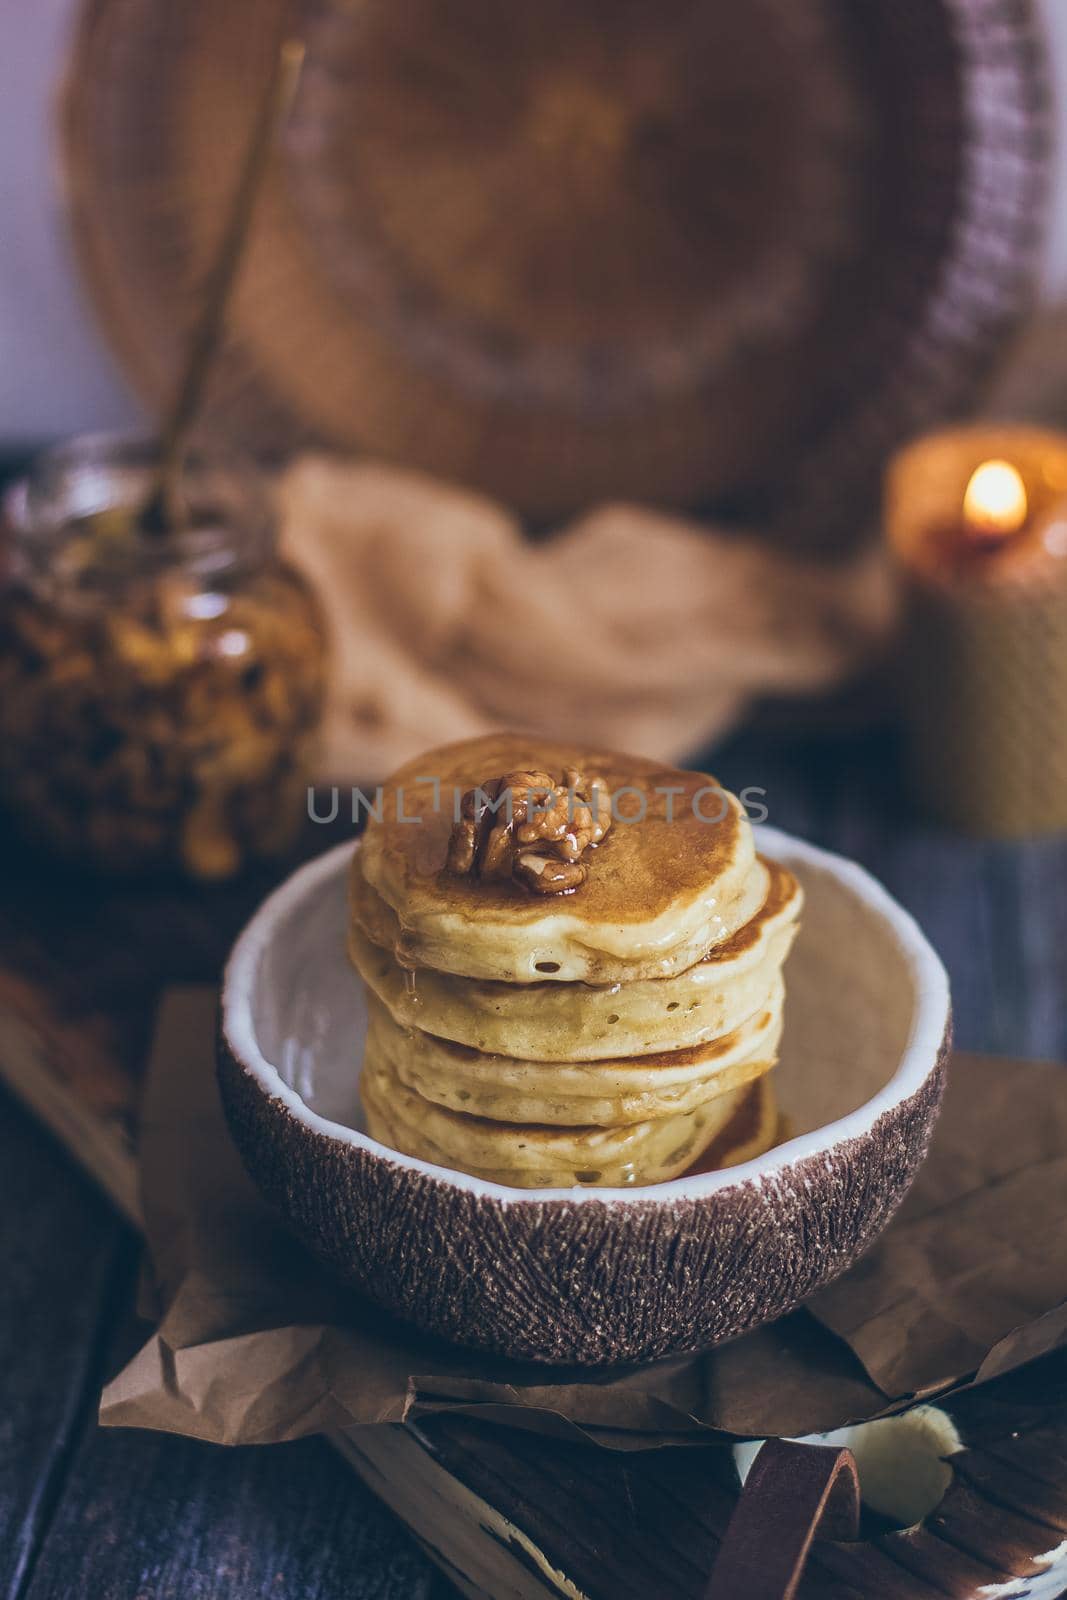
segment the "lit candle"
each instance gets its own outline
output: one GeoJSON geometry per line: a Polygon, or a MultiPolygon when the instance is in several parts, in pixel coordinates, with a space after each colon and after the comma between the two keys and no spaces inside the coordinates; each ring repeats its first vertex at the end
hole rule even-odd
{"type": "Polygon", "coordinates": [[[971,475],[963,500],[963,518],[968,534],[978,541],[1001,541],[1019,532],[1025,525],[1028,513],[1028,498],[1021,474],[1008,461],[992,460],[981,464],[971,475]]]}
{"type": "Polygon", "coordinates": [[[1067,828],[1067,436],[1028,427],[961,428],[925,438],[899,453],[887,479],[886,523],[905,593],[906,617],[900,672],[915,788],[927,808],[942,819],[971,831],[999,835],[1035,833],[1067,828]]]}

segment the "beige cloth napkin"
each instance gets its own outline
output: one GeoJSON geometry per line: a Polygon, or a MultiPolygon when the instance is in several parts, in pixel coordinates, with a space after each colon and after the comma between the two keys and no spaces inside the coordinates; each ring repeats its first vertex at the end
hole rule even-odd
{"type": "Polygon", "coordinates": [[[325,610],[333,652],[323,777],[338,783],[377,779],[426,747],[508,726],[675,759],[700,748],[735,722],[755,696],[823,690],[840,680],[884,640],[893,619],[892,589],[881,553],[873,552],[842,568],[800,563],[749,538],[729,537],[712,527],[631,505],[604,505],[540,542],[530,542],[507,510],[471,492],[401,468],[312,457],[296,462],[282,482],[283,552],[310,580],[325,610]]]}

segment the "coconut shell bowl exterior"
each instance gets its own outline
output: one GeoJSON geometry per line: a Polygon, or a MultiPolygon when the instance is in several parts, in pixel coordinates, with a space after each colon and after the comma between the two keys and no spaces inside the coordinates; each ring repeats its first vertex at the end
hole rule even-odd
{"type": "Polygon", "coordinates": [[[787,1119],[783,1144],[740,1166],[635,1189],[524,1190],[483,1181],[389,1150],[361,1131],[358,1083],[367,1004],[345,952],[345,877],[353,845],[342,845],[299,871],[267,900],[239,938],[226,970],[220,1029],[219,1082],[231,1131],[253,1178],[315,1256],[371,1299],[421,1328],[455,1342],[537,1361],[594,1365],[642,1360],[714,1346],[780,1316],[848,1267],[875,1240],[906,1192],[925,1153],[942,1094],[950,1034],[950,1001],[945,969],[911,918],[860,867],[773,830],[761,829],[758,847],[797,875],[807,895],[800,934],[786,967],[787,1003],[777,1091],[787,1119]]]}

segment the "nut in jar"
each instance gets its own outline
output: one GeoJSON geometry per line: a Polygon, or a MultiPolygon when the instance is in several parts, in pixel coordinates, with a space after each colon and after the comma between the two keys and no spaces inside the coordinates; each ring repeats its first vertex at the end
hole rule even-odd
{"type": "Polygon", "coordinates": [[[5,503],[6,584],[0,608],[0,795],[19,823],[52,851],[114,872],[178,866],[199,878],[229,877],[248,860],[283,852],[300,829],[324,686],[324,641],[318,609],[302,581],[275,558],[272,520],[257,475],[231,462],[191,457],[182,484],[188,503],[187,523],[164,534],[142,532],[136,516],[152,476],[151,447],[120,440],[93,438],[74,441],[43,457],[5,503]]]}

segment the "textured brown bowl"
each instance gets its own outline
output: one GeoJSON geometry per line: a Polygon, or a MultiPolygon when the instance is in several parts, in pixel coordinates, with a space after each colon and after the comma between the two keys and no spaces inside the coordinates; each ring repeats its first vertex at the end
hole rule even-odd
{"type": "Polygon", "coordinates": [[[343,846],[301,870],[263,904],[234,947],[225,975],[218,1075],[230,1128],[254,1179],[317,1256],[379,1303],[427,1330],[455,1341],[536,1360],[589,1364],[637,1360],[713,1346],[782,1314],[846,1268],[878,1236],[908,1188],[925,1152],[942,1091],[950,1028],[949,986],[940,962],[910,917],[858,866],[765,828],[759,847],[798,874],[807,895],[802,929],[787,968],[788,995],[778,1092],[794,1135],[772,1152],[728,1171],[692,1176],[645,1189],[518,1190],[471,1178],[389,1150],[359,1131],[358,1074],[366,1015],[362,988],[344,956],[345,874],[352,846],[343,846]]]}

